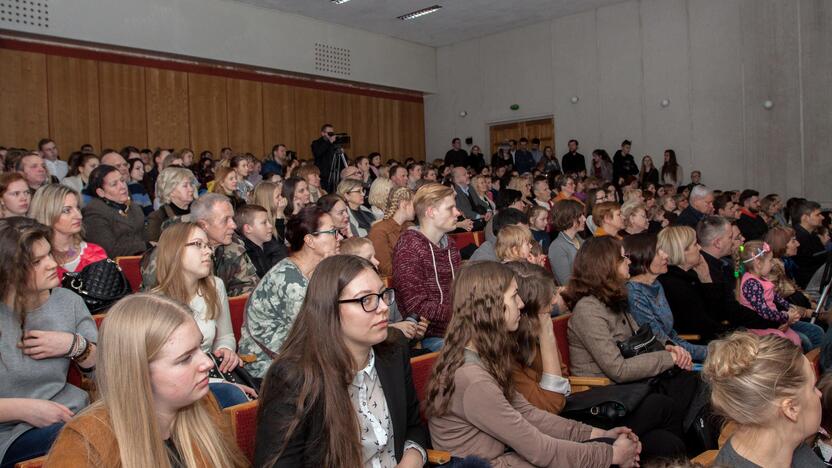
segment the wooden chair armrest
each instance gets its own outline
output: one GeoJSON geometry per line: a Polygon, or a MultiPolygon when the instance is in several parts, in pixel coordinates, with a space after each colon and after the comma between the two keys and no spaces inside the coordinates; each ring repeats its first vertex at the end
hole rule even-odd
{"type": "Polygon", "coordinates": [[[427,455],[429,464],[434,465],[442,465],[448,463],[451,459],[451,452],[429,449],[428,448],[427,455]]]}
{"type": "Polygon", "coordinates": [[[711,466],[714,462],[718,454],[719,450],[709,450],[704,452],[703,452],[691,460],[693,463],[697,463],[703,466],[707,467],[711,466]]]}
{"type": "Polygon", "coordinates": [[[240,358],[242,362],[247,363],[252,363],[256,361],[256,356],[253,354],[246,354],[244,355],[240,355],[240,358]]]}
{"type": "Polygon", "coordinates": [[[695,334],[680,334],[679,337],[680,338],[686,341],[690,342],[697,341],[701,341],[701,335],[695,334]]]}
{"type": "Polygon", "coordinates": [[[592,377],[570,376],[569,379],[571,386],[607,386],[613,384],[608,378],[604,377],[592,377]]]}
{"type": "Polygon", "coordinates": [[[16,463],[14,468],[39,468],[43,466],[47,460],[47,456],[43,456],[31,459],[16,463]]]}

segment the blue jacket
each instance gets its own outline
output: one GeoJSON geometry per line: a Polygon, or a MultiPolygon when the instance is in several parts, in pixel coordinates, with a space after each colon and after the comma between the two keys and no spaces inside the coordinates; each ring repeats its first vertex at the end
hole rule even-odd
{"type": "Polygon", "coordinates": [[[629,310],[639,325],[649,325],[658,339],[663,342],[670,341],[688,351],[694,361],[703,362],[707,356],[707,347],[690,343],[680,338],[678,334],[673,327],[673,316],[662,286],[660,282],[656,281],[651,285],[630,281],[627,282],[629,310]]]}

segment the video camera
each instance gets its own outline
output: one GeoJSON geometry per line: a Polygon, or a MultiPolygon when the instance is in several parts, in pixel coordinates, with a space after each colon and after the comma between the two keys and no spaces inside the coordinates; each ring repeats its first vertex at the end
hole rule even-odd
{"type": "Polygon", "coordinates": [[[336,137],[333,143],[334,145],[341,146],[346,146],[350,144],[351,138],[347,133],[336,133],[335,136],[336,137]]]}

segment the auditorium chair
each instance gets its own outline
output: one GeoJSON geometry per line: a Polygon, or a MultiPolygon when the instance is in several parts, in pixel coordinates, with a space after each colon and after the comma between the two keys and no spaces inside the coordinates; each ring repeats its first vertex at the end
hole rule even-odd
{"type": "Polygon", "coordinates": [[[122,270],[134,293],[140,291],[142,281],[141,270],[141,256],[124,256],[115,258],[117,264],[122,270]]]}
{"type": "Polygon", "coordinates": [[[480,246],[477,241],[476,232],[462,232],[460,233],[449,234],[449,237],[455,241],[456,247],[459,251],[470,245],[480,246]]]}
{"type": "MultiPolygon", "coordinates": [[[[568,322],[572,314],[563,314],[553,318],[553,328],[559,352],[564,363],[568,369],[570,365],[569,347],[567,333],[568,322]]],[[[583,391],[595,386],[606,386],[612,383],[608,378],[603,377],[568,376],[573,393],[583,391]]]]}
{"type": "Polygon", "coordinates": [[[223,410],[229,418],[234,436],[238,446],[249,462],[253,463],[254,457],[255,441],[257,422],[258,400],[252,401],[229,407],[223,410]]]}
{"type": "Polygon", "coordinates": [[[47,456],[42,456],[40,457],[16,463],[14,468],[42,468],[46,461],[47,456]]]}
{"type": "Polygon", "coordinates": [[[817,379],[820,379],[822,372],[820,366],[820,354],[821,348],[819,347],[809,351],[809,352],[805,354],[811,365],[817,379]]]}
{"type": "Polygon", "coordinates": [[[249,294],[245,294],[243,295],[228,298],[232,326],[236,342],[239,342],[241,335],[241,328],[242,328],[245,316],[245,307],[249,294]]]}

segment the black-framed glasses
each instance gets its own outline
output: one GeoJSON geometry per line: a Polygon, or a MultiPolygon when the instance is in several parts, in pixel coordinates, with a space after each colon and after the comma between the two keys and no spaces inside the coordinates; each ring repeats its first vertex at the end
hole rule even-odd
{"type": "Polygon", "coordinates": [[[338,231],[337,229],[333,227],[333,228],[329,230],[315,231],[310,234],[312,235],[327,234],[336,235],[338,231]]]}
{"type": "Polygon", "coordinates": [[[389,306],[395,302],[395,290],[392,288],[388,288],[379,293],[372,293],[358,298],[352,299],[339,300],[338,304],[349,303],[360,303],[365,312],[370,313],[374,312],[379,308],[380,301],[384,301],[385,304],[389,306]]]}

